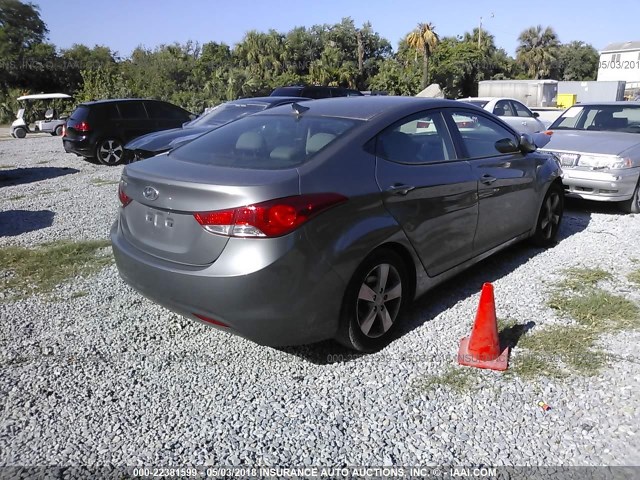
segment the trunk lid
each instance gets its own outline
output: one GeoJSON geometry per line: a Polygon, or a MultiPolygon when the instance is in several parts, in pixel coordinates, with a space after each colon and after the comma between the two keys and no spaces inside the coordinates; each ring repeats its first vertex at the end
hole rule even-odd
{"type": "Polygon", "coordinates": [[[121,210],[120,216],[123,234],[132,245],[145,252],[159,258],[183,264],[201,266],[213,263],[221,254],[227,243],[228,237],[207,232],[194,218],[193,213],[238,207],[277,198],[300,194],[298,170],[258,170],[213,166],[180,161],[163,154],[157,157],[128,165],[123,171],[121,188],[132,201],[121,210]]]}

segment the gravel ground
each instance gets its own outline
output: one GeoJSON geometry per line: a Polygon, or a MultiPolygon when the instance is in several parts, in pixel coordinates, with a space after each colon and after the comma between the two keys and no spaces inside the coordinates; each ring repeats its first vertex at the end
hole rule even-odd
{"type": "MultiPolygon", "coordinates": [[[[281,349],[266,348],[182,318],[142,298],[121,281],[113,264],[90,278],[77,278],[55,291],[55,300],[43,295],[0,304],[0,465],[266,465],[270,466],[439,465],[640,465],[640,373],[637,331],[600,339],[600,347],[621,357],[597,376],[526,380],[512,374],[473,370],[473,383],[459,392],[444,386],[418,387],[427,380],[454,368],[459,339],[469,333],[483,281],[494,282],[498,317],[536,323],[534,329],[568,322],[545,305],[550,283],[563,267],[598,266],[615,274],[612,290],[639,301],[638,290],[625,280],[636,256],[640,227],[637,216],[618,214],[614,207],[572,203],[567,211],[557,247],[544,251],[523,245],[494,256],[419,300],[410,311],[401,336],[381,352],[358,357],[328,341],[312,346],[281,349]],[[553,408],[545,412],[537,405],[542,399],[553,408]]],[[[0,141],[0,247],[12,245],[32,246],[57,239],[105,239],[118,210],[116,190],[121,167],[110,168],[92,164],[62,151],[60,138],[42,136],[0,141]]]]}

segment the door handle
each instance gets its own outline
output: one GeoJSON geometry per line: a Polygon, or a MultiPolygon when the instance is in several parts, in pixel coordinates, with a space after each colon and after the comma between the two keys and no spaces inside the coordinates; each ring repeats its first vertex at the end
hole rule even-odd
{"type": "Polygon", "coordinates": [[[522,121],[522,125],[526,126],[527,124],[527,122],[526,121],[522,121]]]}
{"type": "Polygon", "coordinates": [[[387,191],[392,194],[397,195],[407,195],[408,193],[416,188],[415,186],[411,186],[402,184],[394,184],[394,185],[388,188],[387,191]]]}
{"type": "Polygon", "coordinates": [[[498,179],[488,174],[483,174],[480,180],[481,182],[482,183],[488,185],[489,185],[493,183],[498,179]]]}

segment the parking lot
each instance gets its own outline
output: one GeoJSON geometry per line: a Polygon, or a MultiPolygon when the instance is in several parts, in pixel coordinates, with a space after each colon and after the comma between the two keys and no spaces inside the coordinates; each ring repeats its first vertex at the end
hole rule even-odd
{"type": "MultiPolygon", "coordinates": [[[[146,300],[121,281],[107,249],[96,249],[97,259],[108,264],[88,276],[77,273],[49,292],[28,289],[19,295],[7,285],[17,275],[3,266],[0,310],[0,465],[317,465],[324,466],[387,465],[640,465],[640,368],[638,318],[625,317],[624,327],[589,331],[592,344],[571,346],[571,358],[532,347],[525,339],[575,325],[575,320],[549,300],[570,287],[575,272],[603,272],[593,287],[640,306],[640,286],[628,276],[640,268],[638,216],[620,214],[614,206],[568,201],[557,247],[547,250],[520,244],[486,260],[418,300],[410,310],[397,339],[379,353],[358,355],[331,342],[301,347],[267,348],[187,320],[146,300]],[[456,366],[458,340],[470,332],[483,282],[494,283],[498,318],[514,335],[510,369],[505,374],[456,366]]],[[[0,137],[0,250],[21,246],[31,249],[48,242],[106,240],[118,210],[117,183],[123,167],[104,167],[63,152],[60,138],[40,135],[20,140],[0,137]]]]}

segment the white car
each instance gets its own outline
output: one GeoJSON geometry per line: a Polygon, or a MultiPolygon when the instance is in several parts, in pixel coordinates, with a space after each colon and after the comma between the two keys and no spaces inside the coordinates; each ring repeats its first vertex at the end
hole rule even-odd
{"type": "Polygon", "coordinates": [[[521,133],[534,133],[546,130],[545,125],[538,119],[539,115],[537,112],[533,112],[527,107],[519,101],[511,98],[493,97],[471,97],[458,100],[473,104],[482,108],[498,116],[509,125],[521,133]]]}

